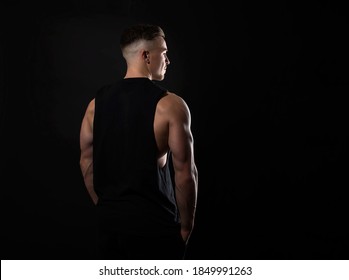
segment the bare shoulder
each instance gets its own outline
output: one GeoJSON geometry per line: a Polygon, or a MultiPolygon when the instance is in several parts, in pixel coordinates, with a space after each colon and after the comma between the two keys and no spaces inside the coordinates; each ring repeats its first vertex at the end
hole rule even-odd
{"type": "Polygon", "coordinates": [[[180,96],[172,92],[167,92],[167,95],[165,96],[161,99],[160,100],[158,104],[158,110],[162,111],[171,112],[178,112],[176,113],[182,112],[188,114],[189,114],[189,109],[187,104],[184,99],[180,96]]]}
{"type": "Polygon", "coordinates": [[[87,109],[87,111],[91,111],[94,112],[95,106],[95,99],[92,99],[89,103],[87,109]]]}
{"type": "Polygon", "coordinates": [[[84,117],[84,121],[86,121],[90,124],[92,125],[94,117],[95,109],[95,99],[92,99],[89,103],[86,109],[84,117]]]}
{"type": "Polygon", "coordinates": [[[93,116],[94,115],[95,107],[95,99],[92,99],[89,103],[86,109],[85,116],[89,118],[93,116]]]}
{"type": "Polygon", "coordinates": [[[171,92],[167,92],[167,94],[163,99],[168,101],[169,102],[177,102],[186,104],[185,103],[185,102],[183,98],[175,93],[171,92]]]}

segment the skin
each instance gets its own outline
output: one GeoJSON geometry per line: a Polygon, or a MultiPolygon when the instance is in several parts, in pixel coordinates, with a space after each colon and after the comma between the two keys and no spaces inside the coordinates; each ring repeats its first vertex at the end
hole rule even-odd
{"type": "MultiPolygon", "coordinates": [[[[172,155],[173,165],[175,173],[175,193],[181,219],[181,234],[184,241],[187,242],[193,230],[197,201],[198,179],[198,174],[194,158],[194,153],[193,138],[191,130],[191,117],[189,108],[183,99],[174,93],[168,92],[167,95],[160,100],[157,105],[154,122],[154,133],[158,148],[158,164],[161,168],[166,164],[167,154],[171,149],[172,155]]],[[[160,36],[151,41],[143,41],[133,44],[131,50],[127,49],[122,52],[126,60],[128,67],[124,78],[146,77],[152,80],[156,80],[160,81],[164,79],[167,67],[170,63],[167,54],[167,47],[165,39],[160,36]]],[[[93,183],[93,122],[94,116],[95,100],[93,99],[89,104],[86,111],[81,125],[80,138],[80,146],[81,150],[80,165],[86,188],[94,204],[98,203],[98,197],[94,190],[93,183]]]]}

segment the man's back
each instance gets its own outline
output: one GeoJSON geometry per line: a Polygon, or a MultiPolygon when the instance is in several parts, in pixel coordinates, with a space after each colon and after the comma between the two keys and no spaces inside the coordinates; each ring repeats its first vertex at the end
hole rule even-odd
{"type": "Polygon", "coordinates": [[[179,222],[178,212],[168,163],[161,168],[157,165],[158,151],[154,133],[154,119],[158,101],[165,96],[167,91],[146,78],[129,78],[120,81],[100,91],[95,98],[93,163],[94,169],[94,186],[99,199],[99,205],[102,210],[106,210],[103,215],[110,214],[108,218],[123,226],[119,227],[119,231],[124,233],[161,234],[178,230],[179,222]]]}

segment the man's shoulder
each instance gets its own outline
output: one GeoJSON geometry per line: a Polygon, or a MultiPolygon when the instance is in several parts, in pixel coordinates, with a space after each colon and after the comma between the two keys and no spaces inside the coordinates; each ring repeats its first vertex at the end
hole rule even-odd
{"type": "Polygon", "coordinates": [[[169,91],[167,91],[166,94],[167,100],[171,102],[184,102],[184,100],[179,94],[169,91]]]}
{"type": "Polygon", "coordinates": [[[160,99],[159,105],[163,108],[171,109],[171,111],[175,111],[179,109],[179,110],[183,110],[183,108],[187,108],[187,106],[185,100],[179,95],[173,92],[167,91],[163,98],[160,99]]]}

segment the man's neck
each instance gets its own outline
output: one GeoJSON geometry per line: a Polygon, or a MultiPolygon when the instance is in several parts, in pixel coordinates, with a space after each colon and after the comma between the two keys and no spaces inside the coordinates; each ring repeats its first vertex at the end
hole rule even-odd
{"type": "Polygon", "coordinates": [[[146,69],[136,69],[128,68],[124,78],[138,78],[142,77],[147,78],[151,80],[151,76],[148,70],[146,69]]]}

